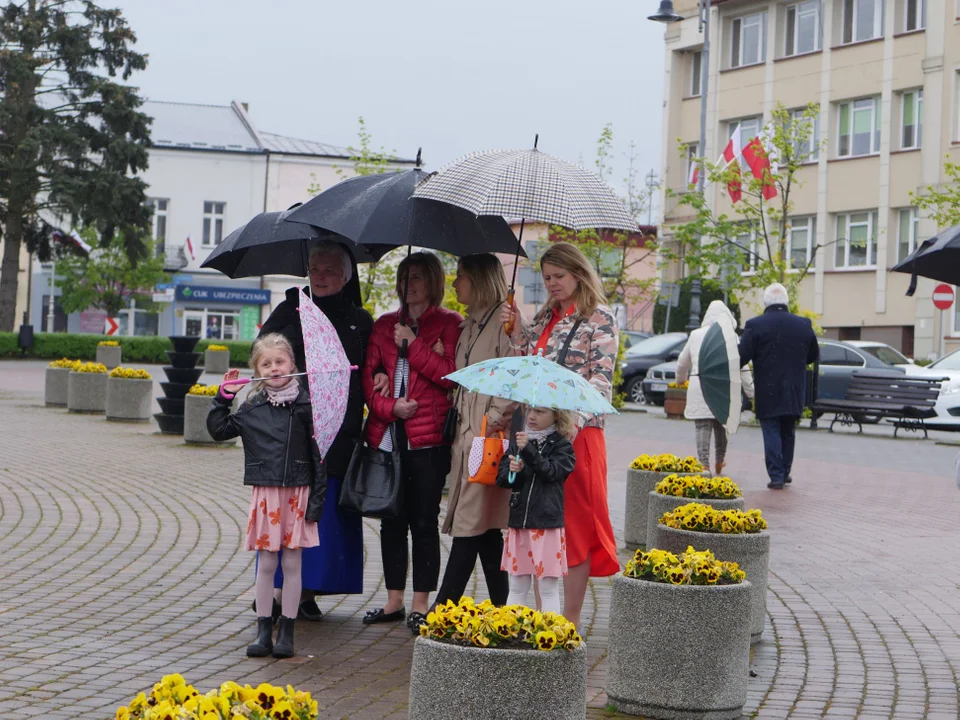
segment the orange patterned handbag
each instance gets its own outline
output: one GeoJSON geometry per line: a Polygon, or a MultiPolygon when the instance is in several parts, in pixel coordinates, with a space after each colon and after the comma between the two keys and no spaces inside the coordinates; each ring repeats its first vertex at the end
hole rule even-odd
{"type": "Polygon", "coordinates": [[[473,439],[468,459],[468,482],[488,485],[495,485],[501,459],[509,444],[502,431],[498,432],[497,437],[486,437],[487,416],[484,415],[480,434],[473,439]]]}

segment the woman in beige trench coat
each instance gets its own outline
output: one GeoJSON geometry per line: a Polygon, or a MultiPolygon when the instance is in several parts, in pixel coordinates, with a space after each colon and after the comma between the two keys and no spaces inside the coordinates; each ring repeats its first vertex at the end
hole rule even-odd
{"type": "MultiPolygon", "coordinates": [[[[450,600],[458,602],[465,590],[479,557],[491,601],[498,605],[505,604],[508,593],[508,576],[501,568],[503,541],[502,529],[507,527],[511,490],[469,482],[467,462],[473,439],[479,435],[486,414],[488,436],[507,429],[516,404],[506,400],[460,390],[456,402],[459,420],[451,454],[451,471],[448,477],[449,495],[448,510],[442,529],[454,538],[436,603],[440,604],[450,600]]],[[[457,369],[485,360],[514,354],[499,318],[499,309],[508,291],[501,262],[490,253],[461,258],[453,285],[459,301],[468,307],[455,355],[457,369]]]]}

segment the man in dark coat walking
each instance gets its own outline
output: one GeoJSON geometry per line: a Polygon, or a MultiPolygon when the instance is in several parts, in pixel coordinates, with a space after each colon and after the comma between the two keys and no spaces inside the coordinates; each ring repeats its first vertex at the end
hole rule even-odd
{"type": "Polygon", "coordinates": [[[783,489],[785,483],[790,483],[795,443],[795,426],[803,411],[805,396],[806,366],[818,360],[819,345],[810,320],[790,313],[788,309],[788,292],[782,284],[776,283],[765,288],[763,299],[766,310],[762,315],[747,321],[739,345],[741,366],[753,362],[755,393],[755,411],[763,433],[766,467],[770,481],[767,488],[783,489]]]}

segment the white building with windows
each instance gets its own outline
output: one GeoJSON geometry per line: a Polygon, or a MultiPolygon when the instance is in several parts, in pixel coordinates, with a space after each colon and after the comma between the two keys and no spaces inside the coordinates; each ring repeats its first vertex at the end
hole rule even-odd
{"type": "MultiPolygon", "coordinates": [[[[245,104],[237,102],[224,106],[147,101],[142,109],[153,118],[149,167],[142,176],[148,186],[149,203],[154,207],[153,236],[172,273],[170,287],[158,289],[169,296],[164,311],[156,315],[132,306],[119,318],[121,335],[188,334],[227,340],[254,339],[259,324],[282,299],[285,290],[298,282],[292,277],[268,277],[231,280],[216,271],[201,269],[200,264],[225,236],[260,212],[286,209],[311,197],[310,191],[327,189],[354,171],[347,148],[259,131],[254,127],[245,104]]],[[[31,313],[38,330],[47,331],[51,266],[35,264],[31,313]]],[[[105,315],[91,311],[65,317],[55,302],[54,329],[75,332],[103,332],[105,315]]],[[[397,161],[398,168],[413,163],[397,161]]]]}
{"type": "MultiPolygon", "coordinates": [[[[960,312],[948,312],[941,321],[930,300],[934,283],[922,280],[914,298],[904,297],[910,277],[888,270],[917,246],[917,241],[937,232],[936,224],[911,206],[910,193],[945,182],[943,160],[960,145],[960,8],[955,0],[805,0],[797,1],[713,0],[706,147],[698,148],[701,100],[702,35],[698,32],[696,2],[679,0],[676,10],[687,19],[666,27],[666,70],[662,166],[664,186],[680,191],[689,179],[692,157],[717,158],[738,124],[744,144],[759,132],[777,101],[801,114],[808,102],[820,105],[806,164],[799,174],[800,187],[793,190],[794,216],[790,220],[790,248],[795,268],[813,262],[813,271],[801,285],[801,305],[822,315],[820,321],[830,338],[883,341],[916,358],[960,346],[960,312]],[[685,143],[678,153],[677,136],[685,143]]],[[[663,197],[663,238],[669,240],[670,224],[687,221],[689,208],[679,207],[675,198],[663,197]]],[[[707,198],[717,212],[730,211],[730,200],[723,188],[707,186],[707,198]]],[[[743,236],[738,244],[756,248],[754,237],[743,236]]],[[[682,268],[669,269],[677,277],[682,268]]],[[[741,271],[751,271],[749,260],[741,271]]]]}

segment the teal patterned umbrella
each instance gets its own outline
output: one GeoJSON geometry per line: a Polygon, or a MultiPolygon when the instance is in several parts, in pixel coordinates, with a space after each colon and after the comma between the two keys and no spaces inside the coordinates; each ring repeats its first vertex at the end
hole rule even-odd
{"type": "Polygon", "coordinates": [[[597,415],[618,413],[613,407],[592,385],[579,375],[543,357],[539,352],[536,356],[519,356],[500,358],[479,362],[450,374],[445,378],[456,382],[469,391],[519,402],[532,407],[545,407],[584,412],[597,415]]]}

